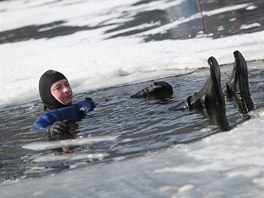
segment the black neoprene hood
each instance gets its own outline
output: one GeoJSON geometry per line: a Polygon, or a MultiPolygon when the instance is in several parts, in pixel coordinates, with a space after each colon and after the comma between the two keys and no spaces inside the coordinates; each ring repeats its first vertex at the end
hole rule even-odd
{"type": "Polygon", "coordinates": [[[44,105],[44,109],[53,110],[53,109],[65,107],[65,106],[55,99],[50,90],[52,84],[58,81],[63,79],[67,79],[63,74],[57,71],[53,70],[48,70],[40,77],[39,84],[39,93],[41,98],[44,105]]]}

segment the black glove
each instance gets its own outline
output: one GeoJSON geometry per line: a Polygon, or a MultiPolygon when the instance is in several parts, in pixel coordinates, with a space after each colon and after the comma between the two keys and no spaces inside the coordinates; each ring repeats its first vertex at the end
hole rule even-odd
{"type": "Polygon", "coordinates": [[[81,117],[85,117],[90,111],[93,111],[96,106],[96,104],[91,98],[87,97],[86,96],[85,100],[77,102],[77,103],[79,106],[83,116],[81,117]]]}
{"type": "Polygon", "coordinates": [[[171,97],[173,93],[173,89],[171,85],[163,81],[158,81],[160,82],[154,82],[153,84],[146,88],[142,90],[131,96],[131,98],[143,98],[143,97],[147,98],[164,99],[169,98],[171,97]]]}
{"type": "Polygon", "coordinates": [[[55,122],[51,125],[47,127],[46,131],[48,134],[50,140],[59,140],[66,139],[70,138],[71,135],[69,131],[69,127],[67,121],[57,121],[55,122]]]}

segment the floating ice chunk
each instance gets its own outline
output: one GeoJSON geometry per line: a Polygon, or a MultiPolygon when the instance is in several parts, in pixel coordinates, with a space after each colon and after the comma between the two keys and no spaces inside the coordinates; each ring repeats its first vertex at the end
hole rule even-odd
{"type": "Polygon", "coordinates": [[[253,184],[258,186],[262,188],[264,188],[264,177],[260,178],[259,176],[258,178],[254,178],[252,181],[253,184]]]}
{"type": "Polygon", "coordinates": [[[65,147],[70,146],[80,146],[93,143],[105,141],[112,141],[116,139],[118,137],[116,136],[104,136],[100,137],[91,137],[87,138],[71,139],[57,141],[39,142],[35,142],[24,145],[23,148],[38,151],[43,150],[47,150],[52,149],[65,147]]]}
{"type": "Polygon", "coordinates": [[[224,30],[224,27],[223,26],[219,26],[218,29],[218,31],[220,31],[224,30]]]}
{"type": "Polygon", "coordinates": [[[187,184],[185,185],[181,187],[180,187],[178,191],[180,192],[184,192],[189,191],[195,188],[194,187],[192,184],[187,184]]]}
{"type": "Polygon", "coordinates": [[[257,6],[255,5],[251,5],[247,7],[246,10],[252,10],[257,9],[257,6]]]}
{"type": "Polygon", "coordinates": [[[48,162],[65,161],[73,161],[84,160],[89,159],[87,160],[93,159],[97,159],[101,160],[105,157],[109,155],[105,153],[99,153],[81,154],[77,154],[73,153],[75,154],[61,155],[54,155],[54,154],[43,156],[33,160],[35,162],[39,162],[37,163],[44,162],[48,162]]]}
{"type": "Polygon", "coordinates": [[[246,25],[242,25],[240,28],[241,30],[245,30],[259,27],[262,26],[258,23],[254,23],[252,24],[246,25]]]}

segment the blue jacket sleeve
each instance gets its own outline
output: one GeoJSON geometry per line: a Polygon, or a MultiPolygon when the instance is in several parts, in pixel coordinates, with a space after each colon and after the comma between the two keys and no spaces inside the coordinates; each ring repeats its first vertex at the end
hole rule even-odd
{"type": "Polygon", "coordinates": [[[50,125],[57,121],[69,120],[70,121],[74,122],[79,121],[81,120],[83,116],[78,110],[80,108],[79,105],[75,104],[74,105],[67,107],[57,109],[47,112],[43,113],[35,122],[33,125],[33,129],[37,130],[38,131],[42,131],[50,125]]]}

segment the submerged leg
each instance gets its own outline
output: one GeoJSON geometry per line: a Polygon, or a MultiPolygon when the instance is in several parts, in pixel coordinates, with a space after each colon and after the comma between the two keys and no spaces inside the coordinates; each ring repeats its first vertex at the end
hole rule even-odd
{"type": "Polygon", "coordinates": [[[188,98],[188,103],[187,101],[190,111],[194,108],[199,109],[202,113],[202,114],[206,115],[213,124],[217,126],[221,131],[225,131],[230,130],[230,129],[226,116],[225,101],[223,93],[221,86],[221,82],[220,69],[219,65],[217,61],[213,56],[208,59],[208,63],[210,67],[210,75],[206,82],[200,91],[192,96],[188,98]]]}
{"type": "Polygon", "coordinates": [[[231,129],[227,120],[226,114],[226,110],[224,105],[216,105],[210,104],[201,110],[202,112],[210,121],[211,122],[218,127],[220,131],[227,131],[231,129]]]}
{"type": "Polygon", "coordinates": [[[208,63],[210,67],[210,75],[208,79],[200,91],[187,99],[189,108],[191,110],[195,107],[204,107],[210,105],[210,104],[219,105],[225,106],[225,102],[224,97],[221,86],[220,69],[218,63],[214,57],[210,57],[208,60],[208,63]]]}
{"type": "Polygon", "coordinates": [[[228,99],[232,99],[238,107],[240,111],[244,114],[254,109],[254,105],[251,98],[249,89],[248,78],[248,70],[246,62],[243,56],[239,51],[235,51],[233,54],[235,59],[233,69],[230,80],[226,83],[226,87],[225,94],[228,99]]]}

